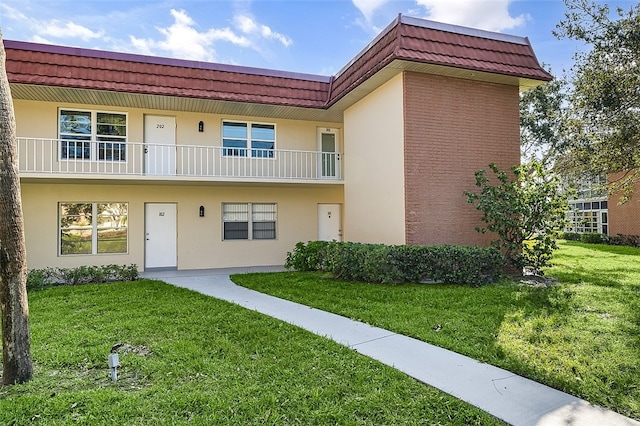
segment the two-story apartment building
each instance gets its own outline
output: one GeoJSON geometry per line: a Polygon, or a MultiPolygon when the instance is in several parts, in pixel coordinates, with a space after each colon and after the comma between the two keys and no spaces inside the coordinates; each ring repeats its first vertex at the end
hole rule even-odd
{"type": "Polygon", "coordinates": [[[478,234],[479,213],[467,203],[462,191],[474,189],[474,171],[494,162],[505,168],[519,163],[519,92],[552,79],[539,65],[528,39],[400,16],[336,75],[329,77],[5,40],[8,74],[16,112],[20,168],[29,268],[134,262],[139,268],[176,267],[180,269],[282,264],[296,242],[320,239],[399,244],[486,244],[488,237],[478,234]]]}

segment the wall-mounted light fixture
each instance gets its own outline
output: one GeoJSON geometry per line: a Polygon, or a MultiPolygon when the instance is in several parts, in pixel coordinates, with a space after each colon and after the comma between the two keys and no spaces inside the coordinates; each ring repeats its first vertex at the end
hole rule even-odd
{"type": "Polygon", "coordinates": [[[204,206],[200,206],[199,209],[199,217],[204,217],[205,215],[205,208],[204,206]]]}
{"type": "Polygon", "coordinates": [[[202,121],[201,120],[198,124],[198,130],[199,132],[203,132],[204,130],[204,122],[202,121]]]}

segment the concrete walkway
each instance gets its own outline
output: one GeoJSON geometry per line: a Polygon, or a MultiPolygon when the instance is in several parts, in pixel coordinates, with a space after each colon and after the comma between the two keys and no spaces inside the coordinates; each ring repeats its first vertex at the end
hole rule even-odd
{"type": "Polygon", "coordinates": [[[303,305],[287,301],[238,286],[230,280],[229,275],[235,273],[281,271],[283,267],[256,267],[207,270],[175,271],[150,271],[143,274],[144,278],[157,279],[227,301],[281,320],[330,339],[403,372],[418,380],[471,404],[511,424],[524,426],[535,425],[611,425],[640,426],[639,422],[592,405],[583,400],[493,366],[482,363],[462,355],[401,335],[303,305]]]}

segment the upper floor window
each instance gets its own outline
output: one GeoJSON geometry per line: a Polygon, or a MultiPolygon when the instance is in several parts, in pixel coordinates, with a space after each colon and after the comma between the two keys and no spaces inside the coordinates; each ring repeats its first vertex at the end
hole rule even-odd
{"type": "Polygon", "coordinates": [[[273,158],[275,146],[275,124],[267,124],[243,122],[223,121],[223,133],[222,137],[223,153],[224,156],[240,156],[244,157],[248,156],[260,158],[273,158]]]}
{"type": "Polygon", "coordinates": [[[60,159],[80,159],[114,161],[126,161],[127,118],[126,114],[90,111],[85,111],[65,109],[59,109],[59,118],[60,159]]]}

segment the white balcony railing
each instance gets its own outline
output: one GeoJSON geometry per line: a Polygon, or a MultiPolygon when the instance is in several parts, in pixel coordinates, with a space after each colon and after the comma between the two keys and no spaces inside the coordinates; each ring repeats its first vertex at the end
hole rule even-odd
{"type": "Polygon", "coordinates": [[[147,176],[161,178],[181,177],[208,180],[231,178],[253,180],[342,180],[341,153],[332,153],[313,151],[275,150],[261,150],[238,148],[225,148],[213,146],[165,145],[110,141],[91,141],[32,138],[18,138],[20,173],[32,175],[70,175],[147,176]]]}

